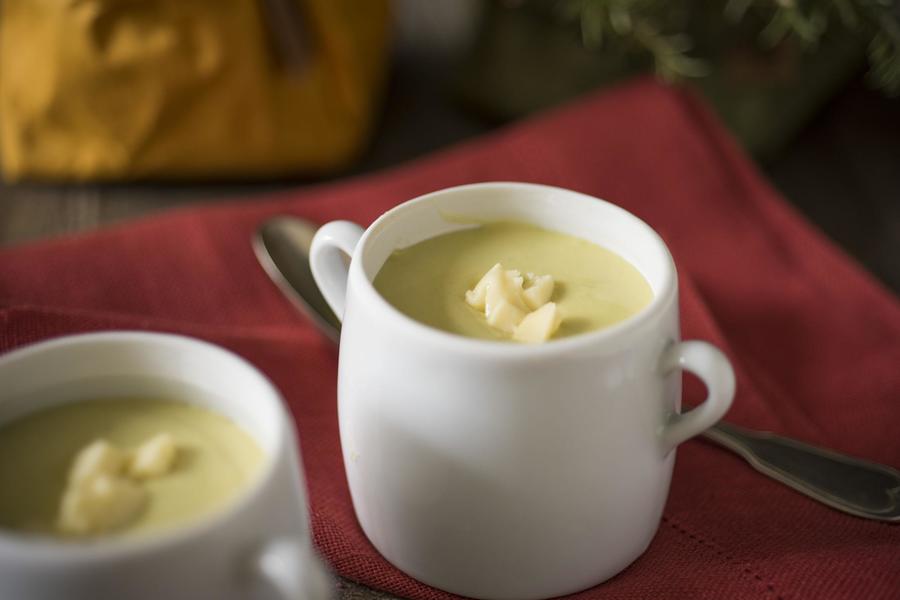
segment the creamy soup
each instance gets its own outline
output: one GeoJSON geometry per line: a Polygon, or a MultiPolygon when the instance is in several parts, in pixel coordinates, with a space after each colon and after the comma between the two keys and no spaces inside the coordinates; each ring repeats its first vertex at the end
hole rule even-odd
{"type": "Polygon", "coordinates": [[[188,403],[149,399],[91,400],[67,404],[39,411],[0,427],[0,527],[24,531],[68,537],[74,535],[61,519],[62,498],[71,489],[76,459],[83,461],[92,451],[112,448],[129,462],[119,466],[115,481],[141,500],[115,529],[101,533],[132,535],[155,531],[183,524],[224,507],[255,477],[264,460],[264,453],[252,437],[232,421],[218,413],[188,403]],[[158,468],[161,449],[169,452],[164,468],[158,468]]]}
{"type": "Polygon", "coordinates": [[[493,340],[509,340],[514,338],[489,323],[484,313],[466,302],[466,292],[473,289],[493,266],[499,264],[506,270],[518,270],[527,281],[530,275],[551,276],[554,284],[550,301],[557,306],[561,319],[552,337],[557,339],[604,328],[633,316],[649,304],[653,297],[650,285],[636,268],[614,252],[579,238],[518,222],[492,222],[468,229],[441,235],[396,251],[390,256],[376,276],[374,286],[385,299],[402,312],[420,322],[445,331],[469,337],[493,340]]]}

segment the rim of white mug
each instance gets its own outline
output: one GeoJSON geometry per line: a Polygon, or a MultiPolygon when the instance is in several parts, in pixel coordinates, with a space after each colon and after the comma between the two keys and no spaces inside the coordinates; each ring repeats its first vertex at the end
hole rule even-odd
{"type": "MultiPolygon", "coordinates": [[[[0,356],[0,361],[18,359],[61,347],[111,339],[141,343],[161,341],[171,343],[197,346],[235,361],[256,378],[261,390],[260,397],[266,396],[280,421],[272,451],[265,456],[265,463],[252,481],[224,506],[182,524],[136,536],[112,536],[73,540],[26,534],[0,528],[0,551],[14,551],[21,557],[24,552],[32,552],[35,559],[74,562],[89,562],[114,558],[118,559],[150,552],[175,545],[214,529],[241,512],[258,498],[275,474],[278,456],[287,440],[286,429],[288,416],[280,393],[266,376],[247,360],[233,352],[215,344],[184,335],[133,330],[107,331],[67,335],[27,345],[0,356]]],[[[74,399],[60,404],[65,404],[78,401],[74,399]]]]}
{"type": "MultiPolygon", "coordinates": [[[[468,184],[446,188],[422,195],[398,205],[382,214],[364,231],[354,251],[360,260],[351,260],[348,277],[362,282],[359,291],[362,301],[376,307],[392,326],[411,335],[415,335],[447,351],[476,353],[492,359],[518,359],[539,358],[566,353],[601,344],[611,345],[637,331],[665,310],[677,295],[677,270],[670,251],[660,235],[643,220],[621,207],[608,201],[576,191],[554,186],[523,182],[494,181],[468,184]],[[539,344],[520,344],[474,338],[445,331],[420,322],[402,312],[385,299],[374,287],[373,280],[378,270],[369,279],[362,264],[373,234],[388,226],[391,221],[403,218],[403,214],[420,204],[434,202],[442,196],[476,188],[498,188],[540,190],[562,195],[569,201],[599,205],[633,222],[646,236],[655,247],[665,265],[659,292],[655,292],[651,302],[635,314],[619,322],[603,328],[539,344]]],[[[572,235],[565,231],[548,226],[549,230],[572,235]]]]}

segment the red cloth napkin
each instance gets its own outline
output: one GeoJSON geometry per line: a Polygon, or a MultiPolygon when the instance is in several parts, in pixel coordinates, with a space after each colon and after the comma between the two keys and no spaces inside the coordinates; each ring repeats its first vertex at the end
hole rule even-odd
{"type": "MultiPolygon", "coordinates": [[[[683,92],[641,80],[386,173],[292,192],[270,200],[185,210],[85,236],[67,238],[0,252],[0,350],[67,333],[113,328],[148,329],[186,333],[227,346],[258,365],[284,393],[296,418],[308,480],[315,540],[337,573],[411,599],[435,599],[452,597],[411,580],[386,563],[366,540],[355,521],[343,473],[335,409],[336,352],[286,303],[258,266],[248,244],[260,221],[276,213],[294,213],[320,222],[343,217],[367,224],[395,203],[447,186],[486,180],[522,180],[564,186],[617,202],[655,227],[670,245],[681,273],[684,337],[710,340],[728,352],[738,370],[739,392],[728,418],[741,425],[775,431],[890,465],[900,466],[900,307],[893,297],[799,217],[769,187],[704,108],[683,92]]],[[[756,473],[735,456],[703,441],[690,441],[680,448],[669,500],[658,534],[646,554],[612,581],[576,596],[580,598],[900,598],[900,527],[853,518],[824,507],[756,473]]],[[[703,390],[688,386],[688,400],[698,400],[703,390]]]]}

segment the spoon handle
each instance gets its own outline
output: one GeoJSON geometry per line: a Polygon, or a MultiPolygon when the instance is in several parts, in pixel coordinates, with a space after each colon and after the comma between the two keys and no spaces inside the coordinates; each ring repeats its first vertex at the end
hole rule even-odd
{"type": "Polygon", "coordinates": [[[705,437],[741,455],[757,470],[810,497],[843,512],[869,519],[900,522],[900,472],[892,468],[858,459],[766,432],[749,431],[727,423],[721,422],[705,432],[705,437]]]}

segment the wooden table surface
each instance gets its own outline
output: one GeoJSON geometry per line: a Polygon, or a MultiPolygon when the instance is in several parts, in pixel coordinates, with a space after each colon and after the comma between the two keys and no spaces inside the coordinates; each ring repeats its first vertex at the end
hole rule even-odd
{"type": "MultiPolygon", "coordinates": [[[[780,158],[763,167],[773,181],[798,208],[894,291],[900,290],[900,104],[866,90],[860,83],[843,92],[780,158]]],[[[305,185],[302,181],[269,183],[189,185],[0,185],[0,247],[73,232],[84,231],[176,207],[305,185]]],[[[462,112],[447,97],[428,69],[401,63],[396,66],[378,136],[356,173],[384,168],[490,129],[490,125],[462,112]]],[[[345,580],[338,580],[339,596],[344,600],[382,600],[395,598],[345,580]]]]}

